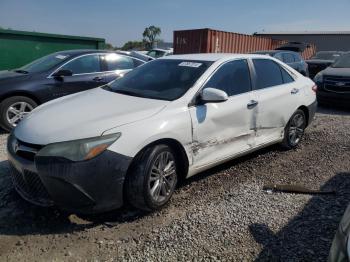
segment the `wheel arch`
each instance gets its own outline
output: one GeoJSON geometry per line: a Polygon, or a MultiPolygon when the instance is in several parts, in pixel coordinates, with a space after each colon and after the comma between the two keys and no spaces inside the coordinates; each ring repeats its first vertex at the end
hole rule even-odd
{"type": "Polygon", "coordinates": [[[309,110],[306,106],[303,105],[297,108],[301,110],[304,112],[306,120],[306,127],[309,123],[309,119],[310,115],[309,110]]]}
{"type": "Polygon", "coordinates": [[[5,99],[16,96],[22,96],[27,97],[31,99],[40,106],[41,102],[39,98],[30,92],[26,91],[13,91],[0,96],[0,103],[2,103],[5,99]]]}
{"type": "Polygon", "coordinates": [[[180,170],[179,175],[179,179],[182,180],[186,178],[188,172],[189,166],[189,161],[188,156],[185,149],[181,143],[177,140],[173,138],[162,138],[157,140],[156,140],[144,146],[135,156],[129,167],[127,172],[127,176],[130,171],[138,158],[138,155],[142,153],[145,150],[151,147],[162,144],[168,145],[175,153],[175,158],[176,156],[178,161],[182,164],[177,166],[180,170]]]}

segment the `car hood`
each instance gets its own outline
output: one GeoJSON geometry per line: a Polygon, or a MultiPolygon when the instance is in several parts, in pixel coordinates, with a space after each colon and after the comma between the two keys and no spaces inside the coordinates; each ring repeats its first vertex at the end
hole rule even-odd
{"type": "Polygon", "coordinates": [[[323,76],[324,75],[333,76],[350,77],[350,68],[337,68],[329,67],[322,71],[323,76]]]}
{"type": "Polygon", "coordinates": [[[164,108],[170,102],[166,101],[135,97],[111,92],[100,88],[91,90],[75,94],[69,96],[54,100],[37,108],[15,128],[14,134],[18,139],[28,143],[43,145],[58,142],[80,139],[99,136],[106,130],[137,121],[150,117],[164,108]]]}
{"type": "Polygon", "coordinates": [[[312,59],[304,61],[307,62],[309,64],[331,64],[335,61],[331,60],[315,59],[312,59]]]}

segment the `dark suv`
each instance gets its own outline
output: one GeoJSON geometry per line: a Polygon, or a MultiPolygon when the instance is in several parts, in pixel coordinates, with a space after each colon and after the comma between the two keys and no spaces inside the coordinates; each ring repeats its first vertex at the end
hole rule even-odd
{"type": "Polygon", "coordinates": [[[317,85],[317,99],[319,104],[322,105],[338,106],[350,108],[350,52],[344,54],[335,62],[324,70],[319,72],[315,77],[314,81],[317,85]]]}
{"type": "Polygon", "coordinates": [[[97,50],[72,50],[59,52],[48,55],[18,69],[7,71],[0,71],[0,126],[9,132],[14,127],[31,111],[38,105],[53,99],[93,88],[103,85],[115,79],[136,67],[146,62],[138,58],[123,54],[119,54],[114,52],[97,50]]]}
{"type": "Polygon", "coordinates": [[[305,76],[308,76],[308,66],[299,53],[293,51],[279,50],[268,50],[264,51],[258,51],[253,53],[258,54],[268,55],[277,59],[285,63],[300,73],[305,76]]]}
{"type": "Polygon", "coordinates": [[[315,56],[308,60],[306,60],[307,65],[308,63],[309,71],[309,75],[312,80],[315,77],[317,73],[325,69],[332,64],[338,59],[339,59],[344,52],[338,51],[319,51],[321,52],[317,52],[315,56]]]}

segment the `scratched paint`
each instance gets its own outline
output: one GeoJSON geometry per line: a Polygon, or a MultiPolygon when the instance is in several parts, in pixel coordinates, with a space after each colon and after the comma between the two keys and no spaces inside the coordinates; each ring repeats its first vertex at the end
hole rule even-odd
{"type": "Polygon", "coordinates": [[[215,139],[205,142],[201,142],[195,141],[191,144],[191,148],[194,155],[197,155],[201,149],[217,146],[217,145],[231,143],[238,140],[243,139],[252,135],[249,134],[244,134],[242,135],[227,139],[220,139],[222,140],[215,139]]]}

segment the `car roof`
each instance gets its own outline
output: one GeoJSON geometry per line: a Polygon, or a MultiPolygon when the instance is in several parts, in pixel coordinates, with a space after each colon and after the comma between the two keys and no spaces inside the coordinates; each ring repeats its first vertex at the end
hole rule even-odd
{"type": "Polygon", "coordinates": [[[346,52],[344,51],[320,51],[316,52],[316,54],[321,53],[336,53],[337,55],[337,53],[341,54],[346,52]]]}
{"type": "Polygon", "coordinates": [[[285,53],[291,53],[298,54],[297,52],[289,50],[261,50],[253,52],[253,54],[270,54],[285,53]]]}
{"type": "Polygon", "coordinates": [[[128,52],[123,52],[115,50],[103,50],[83,49],[77,49],[75,50],[67,50],[63,51],[55,52],[55,54],[67,55],[71,57],[74,57],[87,54],[94,54],[99,53],[104,54],[113,53],[129,57],[145,62],[149,61],[150,60],[143,57],[140,54],[139,56],[134,54],[133,55],[133,52],[126,53],[128,52]]]}
{"type": "Polygon", "coordinates": [[[196,54],[191,54],[173,55],[160,58],[158,59],[170,59],[189,60],[206,61],[210,61],[214,62],[220,60],[227,60],[241,58],[258,58],[260,57],[269,58],[268,56],[256,54],[242,54],[222,53],[200,53],[196,54]]]}
{"type": "Polygon", "coordinates": [[[277,50],[258,50],[260,51],[251,52],[254,54],[273,54],[283,52],[285,51],[277,50]]]}
{"type": "Polygon", "coordinates": [[[72,56],[73,55],[79,55],[93,53],[111,53],[115,52],[112,50],[103,50],[85,49],[76,49],[74,50],[69,50],[59,51],[55,53],[57,54],[68,55],[72,56]]]}

